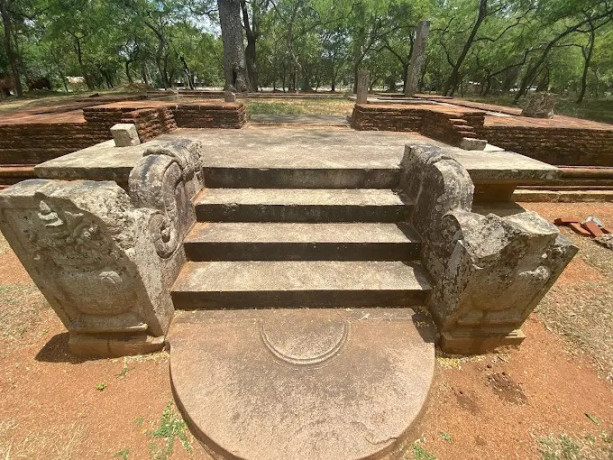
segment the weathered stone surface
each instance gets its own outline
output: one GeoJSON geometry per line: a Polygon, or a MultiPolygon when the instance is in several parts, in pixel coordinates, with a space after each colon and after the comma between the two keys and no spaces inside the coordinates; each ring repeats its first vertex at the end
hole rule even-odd
{"type": "MultiPolygon", "coordinates": [[[[130,195],[116,183],[108,181],[86,181],[32,180],[23,182],[0,193],[0,225],[7,239],[38,286],[71,333],[70,348],[73,353],[81,355],[110,356],[148,352],[160,348],[174,311],[169,290],[185,260],[185,255],[181,242],[196,219],[191,200],[203,186],[199,155],[200,144],[187,140],[174,140],[173,142],[144,144],[115,150],[127,150],[133,154],[122,167],[131,172],[129,177],[118,182],[130,190],[130,195]]],[[[57,174],[76,174],[74,162],[87,171],[86,156],[69,159],[73,166],[53,168],[57,174]]],[[[111,145],[100,147],[103,151],[111,145]]]]}
{"type": "Polygon", "coordinates": [[[577,250],[555,227],[533,212],[525,212],[503,218],[493,214],[484,216],[457,210],[444,217],[441,236],[446,236],[446,240],[433,238],[429,255],[440,264],[430,264],[430,273],[436,280],[432,298],[433,313],[443,332],[448,332],[451,337],[479,336],[486,332],[506,340],[525,320],[558,277],[577,250]]]}
{"type": "Polygon", "coordinates": [[[440,225],[445,214],[455,209],[470,210],[472,203],[474,187],[467,171],[456,161],[439,148],[429,144],[414,143],[406,146],[405,155],[402,161],[401,189],[406,201],[412,202],[414,206],[410,219],[415,229],[424,237],[428,239],[433,235],[441,231],[440,225]]]}
{"type": "Polygon", "coordinates": [[[408,309],[258,310],[202,312],[179,315],[174,322],[169,337],[171,348],[171,380],[178,405],[192,430],[205,446],[221,458],[256,459],[351,459],[380,458],[394,451],[399,459],[404,454],[396,452],[414,435],[414,429],[427,398],[434,371],[433,329],[425,317],[408,309]]]}
{"type": "MultiPolygon", "coordinates": [[[[123,342],[132,335],[159,337],[165,334],[172,316],[173,308],[168,289],[154,245],[143,228],[147,228],[154,213],[150,210],[133,208],[125,191],[113,182],[27,180],[0,193],[0,224],[3,233],[34,281],[70,332],[78,334],[95,334],[98,339],[112,341],[117,333],[123,342]]],[[[132,351],[142,352],[137,345],[132,351]]],[[[78,351],[81,344],[72,348],[78,351]]]]}
{"type": "Polygon", "coordinates": [[[363,69],[359,69],[357,77],[358,77],[357,88],[357,95],[356,104],[367,104],[369,86],[370,84],[370,71],[363,69]]]}
{"type": "Polygon", "coordinates": [[[521,113],[522,116],[537,118],[553,118],[554,114],[554,108],[559,96],[554,94],[545,92],[529,94],[526,98],[526,104],[521,113]]]}
{"type": "Polygon", "coordinates": [[[206,189],[199,195],[195,204],[198,219],[204,221],[228,222],[400,222],[404,220],[406,206],[398,195],[389,190],[377,189],[285,189],[281,194],[278,189],[206,189]]]}
{"type": "Polygon", "coordinates": [[[227,102],[236,102],[236,95],[234,92],[230,91],[224,91],[224,101],[227,102]]]}
{"type": "Polygon", "coordinates": [[[361,307],[423,305],[430,288],[428,276],[419,264],[402,261],[252,261],[222,261],[218,262],[187,262],[171,290],[175,307],[179,309],[279,307],[296,308],[307,306],[318,307],[361,307]]]}
{"type": "Polygon", "coordinates": [[[430,308],[442,334],[441,346],[449,352],[460,353],[474,353],[487,351],[498,346],[520,343],[523,337],[519,328],[578,250],[550,224],[533,212],[505,212],[500,216],[491,213],[484,215],[471,212],[473,185],[467,171],[455,160],[436,147],[421,144],[407,145],[403,166],[404,170],[401,183],[408,200],[415,202],[410,220],[422,237],[422,260],[433,281],[430,308]]]}
{"type": "Polygon", "coordinates": [[[459,147],[465,150],[484,150],[487,145],[487,140],[481,139],[463,137],[461,141],[459,147]]]}
{"type": "Polygon", "coordinates": [[[141,143],[135,124],[122,123],[113,125],[110,130],[114,140],[115,146],[120,147],[124,147],[128,146],[137,145],[141,143]]]}
{"type": "Polygon", "coordinates": [[[252,260],[382,260],[414,260],[419,254],[420,242],[414,231],[408,226],[403,224],[367,223],[239,223],[197,223],[183,241],[188,258],[193,261],[252,260]]]}
{"type": "Polygon", "coordinates": [[[66,180],[76,180],[80,179],[101,181],[108,180],[115,181],[124,188],[128,190],[128,180],[131,172],[148,152],[157,150],[166,151],[170,150],[199,149],[200,142],[186,137],[175,135],[164,137],[138,145],[119,148],[114,146],[114,141],[107,141],[38,165],[34,168],[37,176],[42,178],[66,180]]]}

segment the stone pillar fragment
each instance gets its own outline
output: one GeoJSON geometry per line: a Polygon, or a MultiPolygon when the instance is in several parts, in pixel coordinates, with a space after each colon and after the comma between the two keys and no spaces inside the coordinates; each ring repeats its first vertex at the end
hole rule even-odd
{"type": "Polygon", "coordinates": [[[418,91],[419,81],[422,72],[423,62],[424,62],[430,25],[430,21],[424,20],[418,24],[415,38],[406,77],[405,94],[407,97],[411,97],[418,91]]]}
{"type": "Polygon", "coordinates": [[[367,104],[368,95],[370,80],[370,72],[361,68],[358,72],[357,97],[356,102],[358,104],[367,104]]]}

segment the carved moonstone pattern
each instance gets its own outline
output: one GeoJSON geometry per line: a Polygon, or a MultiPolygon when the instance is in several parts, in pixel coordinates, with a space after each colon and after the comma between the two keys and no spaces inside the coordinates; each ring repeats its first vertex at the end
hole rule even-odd
{"type": "Polygon", "coordinates": [[[339,353],[347,339],[349,328],[348,322],[340,320],[322,322],[314,321],[312,317],[304,315],[306,317],[297,317],[293,322],[288,324],[284,319],[272,318],[260,322],[260,336],[267,349],[277,358],[287,363],[298,366],[306,366],[320,364],[334,357],[339,353]]]}

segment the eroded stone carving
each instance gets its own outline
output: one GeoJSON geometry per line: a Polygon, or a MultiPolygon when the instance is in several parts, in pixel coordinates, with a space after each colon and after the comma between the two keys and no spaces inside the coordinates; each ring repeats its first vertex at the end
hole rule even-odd
{"type": "Polygon", "coordinates": [[[153,217],[155,211],[135,208],[126,192],[113,182],[28,180],[11,187],[0,194],[0,224],[4,235],[39,288],[71,333],[70,349],[77,354],[110,355],[125,354],[128,349],[134,352],[150,351],[163,345],[163,338],[173,313],[173,309],[161,261],[157,255],[153,241],[142,230],[153,217]]]}
{"type": "Polygon", "coordinates": [[[403,189],[415,206],[410,220],[423,238],[422,261],[433,278],[433,289],[429,302],[431,311],[441,331],[441,345],[445,351],[460,353],[484,352],[498,346],[519,344],[523,339],[520,327],[578,250],[549,223],[533,212],[527,212],[520,208],[504,218],[493,213],[479,214],[471,211],[473,186],[468,173],[457,161],[444,155],[440,148],[423,144],[407,145],[403,166],[403,189]]]}
{"type": "Polygon", "coordinates": [[[164,260],[164,273],[168,286],[173,282],[185,260],[182,244],[183,239],[196,220],[191,200],[204,186],[200,161],[199,152],[202,147],[201,143],[185,139],[178,139],[171,144],[157,145],[146,150],[141,161],[132,171],[129,178],[130,196],[134,207],[151,209],[152,215],[146,227],[155,247],[156,253],[164,260]]]}
{"type": "Polygon", "coordinates": [[[544,92],[539,92],[537,93],[529,94],[526,99],[526,103],[521,114],[523,116],[537,118],[553,118],[554,114],[554,108],[558,100],[558,96],[556,94],[544,92]]]}

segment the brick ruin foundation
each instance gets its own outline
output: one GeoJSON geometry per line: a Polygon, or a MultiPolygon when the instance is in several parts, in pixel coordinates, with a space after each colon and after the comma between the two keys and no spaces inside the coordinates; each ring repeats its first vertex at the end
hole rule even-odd
{"type": "Polygon", "coordinates": [[[555,165],[580,166],[613,166],[613,126],[600,123],[560,116],[552,120],[530,119],[519,116],[510,110],[498,114],[468,106],[433,104],[372,104],[356,104],[352,117],[352,128],[360,130],[414,131],[458,147],[463,137],[486,139],[489,143],[510,151],[514,151],[538,160],[555,165]]]}
{"type": "Polygon", "coordinates": [[[111,139],[110,128],[117,123],[130,123],[135,125],[141,141],[146,142],[162,134],[181,127],[196,128],[224,128],[239,129],[247,122],[246,108],[242,102],[230,103],[219,101],[174,101],[124,100],[112,101],[106,104],[94,105],[90,102],[68,107],[62,111],[55,109],[48,111],[32,112],[16,117],[8,116],[0,119],[0,187],[11,185],[25,179],[35,177],[33,170],[35,165],[96,144],[111,139]]]}

